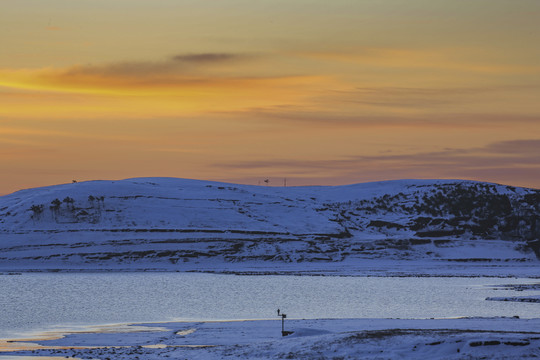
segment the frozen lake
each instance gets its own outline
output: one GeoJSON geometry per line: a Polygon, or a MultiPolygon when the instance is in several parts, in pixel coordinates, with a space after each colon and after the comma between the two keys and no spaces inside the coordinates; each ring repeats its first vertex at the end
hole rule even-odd
{"type": "Polygon", "coordinates": [[[493,289],[489,285],[538,283],[537,279],[524,279],[433,277],[418,278],[410,277],[342,277],[282,276],[245,276],[181,273],[26,273],[12,276],[0,275],[0,338],[16,337],[25,333],[61,327],[69,328],[84,325],[141,322],[154,322],[178,320],[259,319],[276,318],[276,311],[279,307],[291,318],[431,318],[473,316],[491,317],[496,316],[518,316],[522,318],[538,318],[540,304],[490,301],[486,301],[485,297],[533,295],[539,292],[520,292],[502,289],[493,289]]]}

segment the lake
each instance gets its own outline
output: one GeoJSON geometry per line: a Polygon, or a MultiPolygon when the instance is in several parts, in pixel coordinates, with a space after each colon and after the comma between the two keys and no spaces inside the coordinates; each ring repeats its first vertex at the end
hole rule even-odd
{"type": "Polygon", "coordinates": [[[24,273],[20,275],[0,275],[0,338],[12,338],[33,332],[56,328],[116,323],[155,322],[178,320],[221,320],[275,318],[278,307],[291,318],[430,318],[469,316],[519,316],[523,318],[538,318],[540,304],[486,301],[485,297],[531,295],[539,292],[518,292],[505,289],[493,289],[489,285],[538,283],[537,279],[430,277],[359,277],[307,276],[243,276],[189,273],[24,273]]]}

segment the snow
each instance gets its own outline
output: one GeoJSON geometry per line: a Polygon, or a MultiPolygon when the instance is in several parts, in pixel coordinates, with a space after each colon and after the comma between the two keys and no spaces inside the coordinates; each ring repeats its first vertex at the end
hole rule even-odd
{"type": "MultiPolygon", "coordinates": [[[[540,295],[536,294],[535,295],[521,296],[515,296],[487,297],[486,300],[493,301],[504,301],[521,302],[536,303],[540,303],[540,295]]],[[[534,283],[532,284],[521,284],[515,285],[511,284],[495,286],[494,289],[499,290],[503,290],[526,291],[536,291],[540,290],[540,283],[534,283]]]]}
{"type": "Polygon", "coordinates": [[[215,359],[233,358],[238,359],[314,359],[380,359],[413,358],[448,359],[479,358],[502,359],[540,356],[540,319],[494,318],[461,318],[457,319],[320,319],[316,320],[286,319],[285,327],[294,334],[285,337],[281,337],[281,320],[232,321],[214,322],[146,324],[149,328],[144,332],[144,324],[133,325],[133,332],[123,326],[114,331],[114,326],[105,333],[98,330],[67,334],[48,334],[57,339],[36,341],[41,345],[33,350],[13,351],[13,355],[65,356],[83,358],[145,359],[150,360],[166,358],[215,359]]]}
{"type": "MultiPolygon", "coordinates": [[[[6,274],[27,271],[178,271],[244,274],[273,274],[369,276],[464,276],[539,277],[537,255],[530,239],[539,238],[532,219],[538,218],[538,190],[459,180],[400,180],[331,187],[265,187],[171,178],[138,178],[114,181],[93,181],[24,190],[0,197],[0,270],[6,274]],[[439,203],[427,208],[424,200],[432,195],[447,200],[446,190],[460,187],[509,199],[513,212],[506,217],[494,213],[495,224],[487,226],[484,234],[480,224],[485,219],[471,213],[457,218],[440,211],[439,203]],[[521,218],[516,225],[509,226],[515,213],[521,218]],[[523,200],[529,195],[533,202],[523,200]]],[[[435,359],[487,358],[491,359],[540,357],[540,319],[494,318],[462,318],[458,319],[286,319],[286,330],[295,332],[288,337],[281,337],[281,321],[276,319],[251,321],[187,322],[123,325],[58,334],[47,334],[48,340],[32,340],[34,347],[18,342],[0,343],[0,348],[15,356],[51,356],[107,359],[159,359],[166,358],[213,359],[231,358],[246,359],[358,359],[430,358],[435,359]]],[[[488,298],[500,301],[538,301],[538,295],[488,298]]]]}
{"type": "MultiPolygon", "coordinates": [[[[409,274],[418,275],[425,268],[433,268],[435,274],[458,275],[465,268],[471,268],[474,274],[493,276],[530,276],[539,261],[525,240],[528,235],[515,235],[529,228],[512,229],[504,233],[497,230],[497,225],[489,229],[492,233],[484,237],[467,231],[457,236],[448,230],[449,216],[431,217],[420,210],[411,210],[413,205],[422,206],[423,197],[458,187],[477,190],[480,194],[504,195],[516,203],[522,203],[522,196],[537,194],[536,190],[458,180],[401,180],[330,187],[265,187],[171,178],[139,178],[115,181],[93,181],[24,190],[0,197],[0,271],[62,270],[67,271],[110,270],[123,271],[183,271],[287,273],[338,273],[347,275],[404,274],[399,269],[407,269],[409,274]],[[448,236],[427,237],[412,227],[419,219],[441,223],[424,227],[423,232],[447,231],[448,236]],[[52,205],[55,199],[59,199],[59,205],[52,205]]],[[[472,215],[468,221],[456,220],[456,226],[468,228],[475,224],[472,215]]],[[[521,212],[533,211],[527,205],[521,212]]]]}

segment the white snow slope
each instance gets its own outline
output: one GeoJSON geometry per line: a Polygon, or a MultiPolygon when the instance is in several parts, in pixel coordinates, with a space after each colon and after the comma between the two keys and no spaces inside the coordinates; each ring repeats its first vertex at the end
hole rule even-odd
{"type": "Polygon", "coordinates": [[[287,328],[294,334],[281,338],[281,322],[271,320],[224,322],[172,323],[131,326],[119,326],[117,330],[112,327],[67,334],[50,334],[53,340],[36,341],[41,345],[13,342],[6,344],[12,355],[43,356],[53,356],[57,359],[71,357],[79,359],[113,359],[118,360],[139,359],[154,360],[166,358],[177,359],[375,359],[510,359],[536,358],[540,356],[540,333],[538,329],[540,319],[488,318],[462,318],[458,319],[351,319],[287,320],[287,328]]]}
{"type": "Polygon", "coordinates": [[[539,263],[537,258],[540,229],[540,194],[538,190],[459,180],[403,180],[330,187],[264,187],[170,178],[139,178],[117,181],[92,181],[24,190],[0,198],[0,271],[47,270],[124,270],[211,271],[241,273],[324,273],[385,275],[415,273],[448,274],[513,275],[508,269],[519,268],[518,275],[534,275],[539,263]]]}

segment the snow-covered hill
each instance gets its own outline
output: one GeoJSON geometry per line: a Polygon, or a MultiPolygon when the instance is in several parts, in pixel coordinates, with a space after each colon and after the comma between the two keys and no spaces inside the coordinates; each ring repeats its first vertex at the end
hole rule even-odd
{"type": "Polygon", "coordinates": [[[389,269],[400,263],[420,263],[465,265],[483,263],[492,267],[507,264],[524,264],[531,267],[538,266],[540,227],[540,191],[478,182],[455,180],[401,180],[331,187],[263,187],[169,178],[139,178],[117,181],[94,181],[23,190],[0,198],[0,270],[51,269],[131,269],[187,271],[248,271],[254,269],[276,272],[286,269],[297,271],[360,269],[382,265],[389,269]]]}

